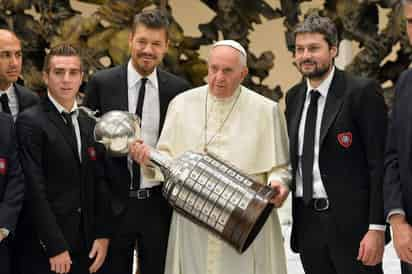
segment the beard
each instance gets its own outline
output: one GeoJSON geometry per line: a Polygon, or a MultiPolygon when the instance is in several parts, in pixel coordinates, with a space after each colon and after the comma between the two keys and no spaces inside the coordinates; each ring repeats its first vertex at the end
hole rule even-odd
{"type": "Polygon", "coordinates": [[[317,63],[317,62],[309,60],[305,60],[305,61],[300,62],[298,68],[302,75],[307,78],[311,80],[315,80],[322,79],[326,76],[329,71],[331,67],[331,64],[326,64],[322,66],[317,63]],[[305,71],[302,69],[302,65],[304,65],[306,63],[314,65],[314,69],[310,71],[305,71]]]}

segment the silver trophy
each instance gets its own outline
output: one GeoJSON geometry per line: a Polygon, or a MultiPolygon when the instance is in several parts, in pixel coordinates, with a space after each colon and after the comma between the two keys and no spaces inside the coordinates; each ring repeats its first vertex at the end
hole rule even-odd
{"type": "MultiPolygon", "coordinates": [[[[277,194],[272,188],[258,183],[230,164],[211,154],[201,154],[188,151],[176,159],[172,159],[151,148],[149,157],[151,164],[160,168],[165,178],[165,182],[162,189],[163,195],[173,207],[178,212],[193,222],[200,225],[221,238],[236,249],[240,253],[244,252],[250,245],[258,234],[272,210],[273,205],[269,201],[277,194]]],[[[128,145],[139,137],[139,120],[135,115],[121,111],[112,111],[103,115],[97,122],[94,132],[96,141],[103,144],[111,155],[119,156],[128,154],[128,145]]],[[[94,115],[89,110],[89,115],[94,115]]]]}
{"type": "Polygon", "coordinates": [[[83,111],[97,122],[94,129],[94,137],[96,141],[103,144],[109,155],[116,157],[125,156],[128,154],[129,144],[140,138],[140,119],[134,114],[124,111],[110,111],[101,116],[100,118],[96,117],[97,111],[93,111],[83,106],[78,108],[83,111]]]}

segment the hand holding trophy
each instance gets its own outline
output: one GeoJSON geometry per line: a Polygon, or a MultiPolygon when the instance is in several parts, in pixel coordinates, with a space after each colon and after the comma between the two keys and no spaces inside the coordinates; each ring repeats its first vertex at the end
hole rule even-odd
{"type": "MultiPolygon", "coordinates": [[[[140,130],[138,117],[131,113],[120,111],[111,111],[98,118],[94,133],[96,141],[102,143],[106,148],[108,153],[113,156],[126,156],[129,152],[129,147],[133,159],[144,165],[150,164],[159,168],[165,178],[162,190],[164,196],[177,212],[211,232],[217,235],[233,247],[240,253],[244,252],[251,244],[258,234],[274,206],[269,201],[277,194],[275,190],[267,186],[258,183],[230,164],[210,154],[203,154],[187,151],[178,158],[173,159],[146,145],[139,141],[140,130]]],[[[89,116],[94,114],[88,110],[89,116]]]]}

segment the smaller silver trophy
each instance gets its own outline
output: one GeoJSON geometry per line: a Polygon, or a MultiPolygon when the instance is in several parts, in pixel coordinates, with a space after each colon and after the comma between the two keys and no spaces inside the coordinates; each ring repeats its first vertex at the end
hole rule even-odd
{"type": "MultiPolygon", "coordinates": [[[[236,249],[240,253],[244,252],[250,245],[256,237],[270,214],[273,206],[269,201],[277,194],[272,188],[258,183],[230,164],[211,154],[202,154],[188,151],[176,159],[172,159],[151,148],[149,158],[153,165],[159,167],[165,178],[165,182],[162,189],[163,195],[173,207],[178,212],[193,222],[200,225],[221,238],[236,249]]],[[[109,154],[115,156],[127,156],[129,144],[137,139],[140,135],[139,120],[135,115],[121,111],[111,111],[98,118],[94,133],[96,141],[102,143],[106,148],[109,154]]],[[[84,109],[89,115],[95,116],[90,110],[84,109]]]]}
{"type": "Polygon", "coordinates": [[[110,156],[119,157],[128,155],[129,145],[140,137],[140,119],[134,114],[124,111],[110,111],[106,113],[100,118],[96,117],[97,111],[93,111],[83,106],[78,108],[83,111],[97,122],[94,131],[94,137],[96,141],[103,144],[110,156]]]}

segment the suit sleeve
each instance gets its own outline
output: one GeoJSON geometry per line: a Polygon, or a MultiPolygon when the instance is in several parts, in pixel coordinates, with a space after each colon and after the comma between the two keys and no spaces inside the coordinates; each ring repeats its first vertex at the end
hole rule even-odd
{"type": "Polygon", "coordinates": [[[69,249],[68,245],[58,224],[55,216],[48,201],[46,192],[47,180],[43,172],[46,167],[43,166],[44,160],[43,149],[45,145],[40,127],[36,125],[35,121],[23,113],[17,120],[17,133],[20,146],[20,153],[21,161],[26,179],[26,194],[28,207],[34,227],[44,249],[49,257],[54,256],[69,249]]]}
{"type": "Polygon", "coordinates": [[[400,128],[400,124],[402,118],[400,114],[400,106],[401,100],[399,99],[403,90],[410,90],[404,86],[409,82],[405,79],[407,74],[403,74],[400,78],[395,89],[395,100],[389,118],[389,122],[387,140],[385,154],[384,168],[385,172],[383,188],[384,192],[384,215],[386,219],[390,211],[396,209],[403,209],[403,197],[401,187],[399,160],[399,155],[400,151],[398,151],[399,146],[398,141],[398,136],[402,134],[402,128],[400,128]]]}
{"type": "Polygon", "coordinates": [[[387,109],[382,95],[381,94],[381,89],[377,82],[369,80],[362,90],[357,91],[361,96],[356,106],[358,115],[357,119],[362,141],[366,156],[369,179],[369,224],[376,224],[381,225],[385,224],[383,213],[383,173],[384,151],[387,128],[387,109]]]}
{"type": "Polygon", "coordinates": [[[107,166],[108,156],[105,155],[104,147],[100,144],[96,144],[98,160],[97,158],[96,173],[97,183],[95,196],[96,198],[96,224],[95,231],[96,233],[95,238],[110,238],[112,232],[112,228],[113,220],[112,211],[110,206],[111,202],[111,195],[109,186],[105,170],[109,167],[107,166]]]}
{"type": "Polygon", "coordinates": [[[4,128],[8,127],[9,136],[5,137],[10,141],[7,154],[8,160],[6,164],[6,188],[4,193],[3,198],[0,202],[0,228],[5,228],[12,232],[14,231],[17,221],[18,215],[20,211],[23,201],[24,193],[24,178],[23,174],[18,157],[18,152],[15,131],[12,119],[10,118],[8,125],[2,124],[4,128]]]}

